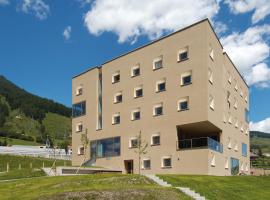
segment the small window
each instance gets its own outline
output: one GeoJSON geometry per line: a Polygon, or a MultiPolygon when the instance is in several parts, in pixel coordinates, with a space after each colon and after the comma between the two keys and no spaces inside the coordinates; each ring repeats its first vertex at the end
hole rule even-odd
{"type": "Polygon", "coordinates": [[[210,51],[209,55],[212,60],[214,60],[214,51],[211,45],[210,47],[210,51]]]}
{"type": "Polygon", "coordinates": [[[227,118],[225,113],[223,113],[223,122],[226,123],[227,122],[227,118]]]}
{"type": "Polygon", "coordinates": [[[184,48],[180,50],[179,49],[178,55],[178,59],[177,57],[178,62],[180,62],[188,59],[188,47],[186,47],[184,48]]]}
{"type": "Polygon", "coordinates": [[[214,167],[215,167],[216,163],[216,161],[215,154],[213,152],[211,159],[211,166],[214,167]]]}
{"type": "Polygon", "coordinates": [[[238,149],[238,144],[236,140],[235,143],[234,149],[237,153],[238,149]]]}
{"type": "Polygon", "coordinates": [[[114,99],[114,103],[118,103],[122,102],[122,92],[118,92],[120,93],[115,94],[114,99]]]}
{"type": "Polygon", "coordinates": [[[227,100],[229,108],[231,107],[231,94],[228,90],[227,92],[227,100]]]}
{"type": "Polygon", "coordinates": [[[120,82],[120,72],[116,72],[116,73],[112,75],[112,83],[115,83],[120,82]]]}
{"type": "Polygon", "coordinates": [[[162,92],[166,90],[166,80],[161,80],[157,82],[156,85],[156,92],[162,92]]]}
{"type": "Polygon", "coordinates": [[[163,115],[163,104],[162,103],[155,105],[153,108],[153,116],[156,116],[163,115]]]}
{"type": "Polygon", "coordinates": [[[208,72],[208,79],[211,84],[213,84],[213,73],[211,69],[209,67],[208,72]]]}
{"type": "Polygon", "coordinates": [[[181,86],[183,86],[188,85],[192,83],[192,73],[193,72],[190,71],[186,72],[182,74],[181,75],[181,86]]]}
{"type": "Polygon", "coordinates": [[[249,134],[249,130],[247,126],[246,129],[245,134],[248,135],[249,134]]]}
{"type": "Polygon", "coordinates": [[[238,102],[236,98],[234,98],[234,108],[237,109],[238,107],[238,102]]]}
{"type": "Polygon", "coordinates": [[[83,90],[82,86],[80,86],[76,88],[76,96],[82,95],[83,91],[83,90]]]}
{"type": "Polygon", "coordinates": [[[138,87],[134,89],[134,98],[138,98],[143,96],[143,91],[142,87],[138,87]]]}
{"type": "Polygon", "coordinates": [[[142,164],[142,169],[146,169],[144,170],[148,169],[151,169],[151,163],[149,158],[145,159],[143,159],[142,164]]]}
{"type": "Polygon", "coordinates": [[[78,123],[76,126],[76,132],[82,132],[83,130],[83,124],[82,123],[78,123]]]}
{"type": "Polygon", "coordinates": [[[246,93],[245,96],[245,101],[248,102],[248,97],[246,93]]]}
{"type": "Polygon", "coordinates": [[[178,101],[178,111],[184,111],[189,109],[189,99],[190,98],[186,97],[181,99],[178,101]]]}
{"type": "Polygon", "coordinates": [[[140,111],[139,109],[135,109],[137,110],[133,110],[132,113],[131,120],[135,121],[133,120],[139,120],[141,116],[140,111]]]}
{"type": "Polygon", "coordinates": [[[153,70],[155,70],[159,69],[163,67],[163,57],[161,56],[153,60],[153,70]]]}
{"type": "Polygon", "coordinates": [[[85,147],[79,147],[78,150],[78,155],[84,155],[84,151],[85,153],[84,148],[85,147]]]}
{"type": "Polygon", "coordinates": [[[247,157],[247,144],[243,143],[242,144],[242,156],[247,157]]]}
{"type": "Polygon", "coordinates": [[[231,125],[232,123],[232,117],[230,113],[228,114],[229,118],[228,116],[228,121],[231,125]]]}
{"type": "Polygon", "coordinates": [[[232,81],[232,74],[231,76],[230,72],[228,72],[228,81],[231,85],[232,81]]]}
{"type": "Polygon", "coordinates": [[[209,95],[209,106],[213,111],[215,107],[214,97],[211,95],[209,95]]]}
{"type": "Polygon", "coordinates": [[[162,168],[171,168],[172,166],[171,157],[163,157],[162,162],[162,168]]]}
{"type": "Polygon", "coordinates": [[[243,97],[243,90],[241,86],[240,89],[240,96],[243,97]]]}
{"type": "Polygon", "coordinates": [[[248,124],[249,122],[249,112],[245,107],[245,120],[248,124]]]}
{"type": "Polygon", "coordinates": [[[158,134],[154,134],[153,136],[152,134],[151,140],[151,144],[152,146],[159,145],[160,145],[160,135],[158,134]]]}
{"type": "Polygon", "coordinates": [[[138,138],[136,137],[132,138],[131,138],[129,143],[129,147],[132,148],[137,148],[138,146],[138,138]]]}
{"type": "Polygon", "coordinates": [[[117,113],[113,115],[112,120],[112,124],[120,124],[120,113],[117,113]]]}
{"type": "Polygon", "coordinates": [[[228,169],[229,167],[229,160],[226,156],[225,161],[225,169],[228,169]]]}
{"type": "Polygon", "coordinates": [[[138,65],[133,67],[132,68],[131,73],[131,77],[139,76],[140,74],[140,66],[138,65]]]}
{"type": "Polygon", "coordinates": [[[231,143],[231,139],[232,138],[228,137],[228,149],[231,149],[232,147],[231,143]]]}
{"type": "Polygon", "coordinates": [[[239,123],[237,118],[235,118],[235,128],[238,128],[239,127],[239,123]]]}
{"type": "Polygon", "coordinates": [[[235,82],[235,91],[238,91],[238,84],[236,79],[235,82]]]}

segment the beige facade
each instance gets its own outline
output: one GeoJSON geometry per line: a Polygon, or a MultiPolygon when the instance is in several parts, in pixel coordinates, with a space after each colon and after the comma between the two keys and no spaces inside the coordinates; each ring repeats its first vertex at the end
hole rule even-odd
{"type": "Polygon", "coordinates": [[[121,170],[125,173],[131,172],[138,173],[140,167],[142,173],[166,173],[220,175],[229,175],[233,172],[237,171],[237,167],[233,168],[232,164],[239,165],[239,172],[250,174],[249,157],[249,136],[248,123],[245,118],[246,112],[249,108],[248,87],[224,50],[212,28],[210,22],[206,19],[114,59],[103,64],[99,67],[93,68],[73,78],[72,83],[73,118],[72,123],[72,142],[73,154],[72,161],[73,165],[80,165],[83,161],[85,152],[88,162],[97,165],[121,170]],[[141,156],[141,163],[139,163],[137,148],[132,148],[132,144],[136,147],[136,139],[141,131],[143,143],[147,143],[146,153],[141,156]],[[82,148],[81,137],[86,132],[92,144],[86,149],[82,148]],[[85,102],[85,113],[83,112],[84,105],[79,102],[85,102]],[[115,139],[102,140],[102,139],[120,137],[115,139]]]}

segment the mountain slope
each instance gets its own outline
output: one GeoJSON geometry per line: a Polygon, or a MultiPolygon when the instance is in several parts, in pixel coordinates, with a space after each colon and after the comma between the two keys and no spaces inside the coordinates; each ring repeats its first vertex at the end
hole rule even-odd
{"type": "Polygon", "coordinates": [[[12,110],[18,109],[18,108],[27,116],[35,119],[41,121],[45,118],[45,114],[49,112],[54,113],[68,117],[72,116],[71,115],[71,109],[61,104],[55,102],[51,100],[34,95],[17,86],[3,76],[0,76],[0,95],[1,95],[6,98],[6,100],[9,104],[12,110]]]}
{"type": "Polygon", "coordinates": [[[270,153],[270,134],[268,133],[261,132],[257,131],[250,131],[250,140],[251,150],[255,150],[257,152],[260,148],[262,152],[263,153],[270,153]]]}

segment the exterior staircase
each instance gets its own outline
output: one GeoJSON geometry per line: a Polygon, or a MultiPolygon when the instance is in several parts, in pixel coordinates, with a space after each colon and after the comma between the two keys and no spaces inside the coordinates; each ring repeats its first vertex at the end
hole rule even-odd
{"type": "MultiPolygon", "coordinates": [[[[197,193],[189,188],[185,187],[174,187],[190,197],[196,200],[205,200],[207,199],[203,196],[202,196],[198,193],[197,193]]],[[[146,174],[143,176],[147,176],[146,177],[152,180],[159,185],[165,187],[172,187],[172,185],[163,180],[157,176],[153,174],[146,174]]]]}

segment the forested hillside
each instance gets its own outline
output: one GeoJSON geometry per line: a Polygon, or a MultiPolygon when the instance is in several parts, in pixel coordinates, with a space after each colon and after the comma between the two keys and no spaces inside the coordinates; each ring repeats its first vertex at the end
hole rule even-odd
{"type": "Polygon", "coordinates": [[[48,99],[39,97],[28,92],[20,88],[2,76],[0,76],[0,143],[3,138],[10,138],[23,140],[28,141],[33,141],[39,143],[44,143],[48,136],[56,141],[62,141],[66,138],[68,140],[71,133],[71,109],[63,105],[48,99]]]}

